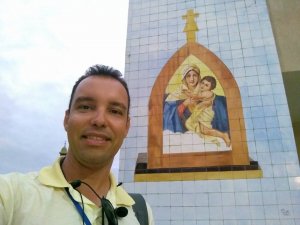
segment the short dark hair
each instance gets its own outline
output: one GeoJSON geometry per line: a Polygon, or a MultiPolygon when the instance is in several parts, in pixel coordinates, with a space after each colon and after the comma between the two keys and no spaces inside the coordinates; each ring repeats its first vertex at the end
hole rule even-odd
{"type": "Polygon", "coordinates": [[[130,96],[127,83],[126,82],[123,77],[122,73],[118,70],[117,70],[112,67],[107,66],[105,65],[97,64],[95,65],[90,67],[86,70],[85,74],[78,79],[74,85],[72,89],[68,110],[72,109],[71,108],[71,106],[74,96],[75,92],[79,84],[85,79],[92,76],[107,77],[112,78],[120,82],[125,89],[128,97],[128,113],[129,115],[130,101],[130,96]]]}
{"type": "Polygon", "coordinates": [[[212,90],[216,88],[216,79],[212,76],[204,76],[201,80],[201,81],[206,80],[211,83],[210,91],[211,90],[212,90]]]}

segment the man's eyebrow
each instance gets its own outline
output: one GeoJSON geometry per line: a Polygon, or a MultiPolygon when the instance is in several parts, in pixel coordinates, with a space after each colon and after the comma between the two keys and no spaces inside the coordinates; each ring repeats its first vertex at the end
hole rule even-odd
{"type": "Polygon", "coordinates": [[[94,98],[90,97],[82,96],[83,97],[79,97],[74,100],[74,104],[76,104],[81,102],[90,101],[88,102],[95,101],[94,98]]]}
{"type": "MultiPolygon", "coordinates": [[[[86,96],[80,96],[74,100],[74,104],[77,104],[81,102],[93,102],[97,101],[92,97],[86,96]]],[[[116,101],[112,101],[114,102],[108,103],[112,106],[120,107],[121,108],[125,110],[129,109],[128,108],[126,105],[121,102],[116,101]]]]}
{"type": "Polygon", "coordinates": [[[127,110],[127,109],[126,105],[120,102],[114,102],[110,103],[112,106],[116,106],[122,108],[123,110],[127,110]]]}

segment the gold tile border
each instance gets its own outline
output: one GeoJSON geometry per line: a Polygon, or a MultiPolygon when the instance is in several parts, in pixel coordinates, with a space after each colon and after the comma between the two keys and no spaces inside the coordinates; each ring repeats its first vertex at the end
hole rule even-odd
{"type": "Polygon", "coordinates": [[[180,181],[203,180],[218,180],[241,179],[254,179],[261,178],[263,177],[263,173],[261,169],[257,169],[259,170],[255,170],[233,171],[228,171],[206,172],[195,172],[173,173],[155,173],[135,174],[134,177],[134,181],[137,182],[153,182],[180,181]]]}

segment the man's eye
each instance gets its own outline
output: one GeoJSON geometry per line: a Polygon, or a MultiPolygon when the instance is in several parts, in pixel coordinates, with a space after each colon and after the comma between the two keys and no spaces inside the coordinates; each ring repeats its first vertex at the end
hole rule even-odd
{"type": "Polygon", "coordinates": [[[87,105],[79,105],[78,108],[82,110],[87,110],[91,109],[91,106],[87,105]]]}
{"type": "Polygon", "coordinates": [[[121,115],[123,115],[123,111],[119,109],[111,109],[110,112],[114,114],[121,115]]]}

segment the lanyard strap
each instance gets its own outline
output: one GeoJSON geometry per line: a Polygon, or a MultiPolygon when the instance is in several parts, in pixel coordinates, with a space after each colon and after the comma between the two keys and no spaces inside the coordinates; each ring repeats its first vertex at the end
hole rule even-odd
{"type": "Polygon", "coordinates": [[[72,201],[78,212],[82,217],[85,224],[87,225],[91,225],[91,223],[86,215],[84,211],[80,205],[79,202],[75,201],[75,200],[70,193],[68,188],[65,188],[66,191],[69,197],[72,201]]]}

